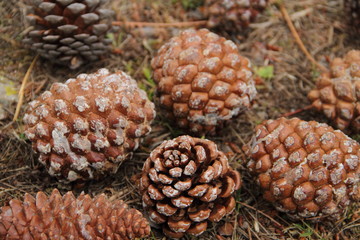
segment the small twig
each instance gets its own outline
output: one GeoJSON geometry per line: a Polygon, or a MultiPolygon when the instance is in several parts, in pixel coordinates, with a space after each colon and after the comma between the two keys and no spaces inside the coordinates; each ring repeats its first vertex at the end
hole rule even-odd
{"type": "Polygon", "coordinates": [[[32,71],[39,56],[38,54],[33,60],[24,77],[22,83],[21,87],[19,91],[18,98],[18,102],[15,113],[13,118],[13,122],[16,121],[19,115],[22,104],[23,104],[24,96],[25,87],[32,71]]]}
{"type": "Polygon", "coordinates": [[[293,111],[282,114],[280,117],[289,117],[302,112],[308,110],[312,108],[312,105],[308,105],[304,107],[293,111]]]}
{"type": "Polygon", "coordinates": [[[116,21],[112,22],[112,25],[115,26],[123,26],[132,28],[139,27],[152,27],[159,28],[176,27],[181,28],[194,27],[198,27],[205,26],[207,23],[206,19],[202,21],[198,21],[182,22],[167,23],[147,22],[134,22],[116,21]]]}
{"type": "Polygon", "coordinates": [[[327,69],[322,65],[317,62],[309,52],[305,46],[298,33],[282,1],[275,1],[274,3],[281,12],[283,16],[283,17],[287,24],[296,42],[299,46],[302,51],[311,63],[313,64],[323,71],[327,71],[327,69]]]}
{"type": "Polygon", "coordinates": [[[270,216],[263,212],[245,203],[238,201],[236,202],[239,203],[239,204],[251,209],[261,214],[269,219],[275,223],[279,226],[282,226],[282,224],[281,224],[274,219],[270,216]]]}

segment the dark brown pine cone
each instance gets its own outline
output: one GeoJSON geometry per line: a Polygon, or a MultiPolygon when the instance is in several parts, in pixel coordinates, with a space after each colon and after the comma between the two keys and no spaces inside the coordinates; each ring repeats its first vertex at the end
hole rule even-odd
{"type": "Polygon", "coordinates": [[[240,31],[247,27],[251,22],[255,21],[257,15],[265,9],[269,0],[205,0],[204,6],[200,9],[203,14],[208,20],[208,28],[214,28],[218,27],[220,28],[224,28],[229,31],[234,31],[234,29],[240,31]]]}
{"type": "Polygon", "coordinates": [[[161,226],[165,235],[172,238],[181,238],[185,233],[197,236],[203,233],[208,228],[208,222],[219,222],[223,217],[232,212],[235,206],[234,191],[239,189],[241,184],[241,178],[239,173],[228,166],[228,160],[224,153],[218,150],[214,142],[207,140],[186,136],[182,136],[172,140],[164,141],[161,145],[154,149],[144,164],[142,176],[140,182],[140,190],[142,194],[143,206],[148,211],[151,221],[161,226]]]}
{"type": "Polygon", "coordinates": [[[33,28],[24,39],[24,43],[43,57],[50,60],[55,63],[69,66],[74,69],[87,61],[96,61],[109,50],[110,40],[106,39],[106,35],[112,27],[111,21],[114,14],[111,10],[102,8],[106,0],[25,0],[30,7],[29,12],[26,17],[29,23],[33,28]]]}
{"type": "Polygon", "coordinates": [[[150,234],[150,227],[148,222],[138,210],[130,208],[122,200],[109,201],[104,194],[92,198],[88,195],[82,194],[76,199],[71,191],[62,196],[56,188],[48,198],[43,192],[38,192],[35,198],[26,193],[23,202],[16,199],[10,201],[9,206],[5,206],[1,208],[0,217],[0,239],[9,240],[72,239],[80,240],[99,239],[112,239],[125,240],[145,237],[150,234]]]}

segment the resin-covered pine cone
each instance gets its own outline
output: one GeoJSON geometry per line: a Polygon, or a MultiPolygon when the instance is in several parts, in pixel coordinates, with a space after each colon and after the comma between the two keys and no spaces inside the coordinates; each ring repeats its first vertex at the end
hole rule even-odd
{"type": "Polygon", "coordinates": [[[143,205],[149,214],[150,220],[161,226],[165,235],[172,238],[181,238],[185,233],[198,236],[208,228],[208,222],[218,222],[226,215],[232,212],[235,206],[235,200],[233,196],[234,191],[240,188],[241,182],[240,174],[228,166],[228,160],[224,153],[218,150],[214,142],[188,136],[183,136],[164,142],[154,150],[144,164],[142,176],[140,180],[140,190],[142,194],[143,205]]]}
{"type": "Polygon", "coordinates": [[[208,20],[208,28],[214,28],[218,27],[220,28],[224,28],[227,30],[232,31],[235,29],[239,31],[247,27],[251,22],[255,21],[257,15],[265,9],[269,0],[241,0],[243,1],[235,0],[205,0],[205,4],[200,10],[203,14],[208,20]]]}
{"type": "Polygon", "coordinates": [[[111,10],[102,8],[103,4],[108,0],[25,0],[30,7],[29,12],[26,17],[29,23],[33,28],[27,35],[23,42],[41,56],[58,64],[67,65],[73,68],[77,67],[85,61],[93,61],[97,60],[108,51],[111,41],[106,39],[106,35],[112,27],[111,21],[114,14],[111,10]]]}
{"type": "Polygon", "coordinates": [[[237,47],[233,42],[217,35],[205,29],[197,31],[193,30],[187,30],[181,33],[180,36],[174,37],[159,50],[158,54],[152,61],[152,66],[154,70],[154,79],[157,84],[161,107],[165,109],[168,118],[175,122],[182,128],[198,134],[213,133],[218,125],[222,125],[223,121],[228,120],[234,117],[251,106],[252,102],[256,95],[256,90],[252,77],[251,64],[249,60],[239,54],[237,47]]]}
{"type": "Polygon", "coordinates": [[[51,88],[30,104],[24,119],[26,126],[25,134],[33,143],[34,150],[40,154],[39,161],[45,165],[50,175],[72,181],[79,179],[96,179],[110,173],[115,173],[122,161],[130,157],[132,152],[138,148],[141,138],[148,134],[151,130],[150,124],[155,116],[154,105],[148,98],[145,92],[137,87],[137,83],[128,75],[120,71],[111,75],[107,69],[101,69],[93,74],[79,74],[76,79],[70,79],[64,83],[54,83],[51,88]]]}
{"type": "Polygon", "coordinates": [[[110,239],[125,240],[144,237],[150,235],[150,227],[148,222],[138,210],[130,208],[121,200],[110,201],[104,194],[91,198],[90,196],[83,193],[76,199],[71,191],[62,196],[56,188],[48,198],[43,192],[38,192],[35,198],[28,194],[25,194],[24,201],[14,199],[10,201],[9,206],[5,206],[1,208],[0,217],[0,238],[6,240],[69,239],[83,240],[94,239],[110,239]]]}
{"type": "Polygon", "coordinates": [[[309,91],[308,97],[312,103],[312,106],[316,109],[323,112],[328,118],[332,119],[336,127],[343,130],[349,127],[353,128],[358,132],[360,129],[360,83],[359,79],[360,75],[360,51],[352,50],[347,53],[344,58],[336,58],[331,62],[330,71],[322,74],[317,81],[316,88],[310,92],[309,91]]]}
{"type": "Polygon", "coordinates": [[[358,143],[348,137],[339,130],[335,130],[327,125],[313,121],[307,122],[297,118],[289,119],[282,118],[275,120],[268,120],[256,127],[256,134],[250,144],[249,154],[251,158],[248,164],[249,170],[256,175],[259,184],[264,193],[264,198],[273,203],[278,210],[284,212],[296,218],[312,218],[316,219],[327,218],[331,220],[338,220],[349,204],[354,200],[359,201],[360,153],[360,147],[358,143]]]}

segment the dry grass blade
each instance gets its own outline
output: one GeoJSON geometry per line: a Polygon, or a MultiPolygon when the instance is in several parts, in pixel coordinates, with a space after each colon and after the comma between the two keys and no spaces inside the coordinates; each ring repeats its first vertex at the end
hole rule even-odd
{"type": "Polygon", "coordinates": [[[18,97],[18,101],[17,105],[13,119],[13,122],[15,122],[18,118],[22,104],[23,104],[25,87],[32,71],[39,56],[40,55],[37,55],[32,62],[25,75],[22,81],[22,83],[21,87],[19,91],[18,97]]]}
{"type": "Polygon", "coordinates": [[[180,28],[199,27],[204,27],[207,23],[207,21],[193,21],[185,22],[165,23],[145,22],[129,22],[116,21],[112,22],[113,27],[114,26],[123,26],[132,28],[139,27],[147,27],[164,28],[175,27],[180,28]]]}
{"type": "Polygon", "coordinates": [[[276,224],[280,226],[281,224],[273,218],[267,214],[258,209],[255,208],[243,202],[241,202],[237,201],[237,203],[255,211],[266,217],[276,224]]]}
{"type": "Polygon", "coordinates": [[[323,71],[327,71],[327,69],[322,65],[318,63],[310,53],[305,46],[298,33],[287,11],[285,6],[282,1],[275,2],[275,4],[278,7],[282,14],[284,19],[286,22],[296,42],[299,46],[310,62],[316,66],[323,71]]]}

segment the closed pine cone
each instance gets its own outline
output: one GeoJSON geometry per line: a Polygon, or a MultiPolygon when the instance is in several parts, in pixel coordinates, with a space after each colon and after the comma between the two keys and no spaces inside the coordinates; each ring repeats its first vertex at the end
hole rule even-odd
{"type": "Polygon", "coordinates": [[[51,88],[31,103],[24,117],[26,135],[33,143],[34,150],[40,154],[39,160],[47,169],[50,175],[69,181],[95,179],[105,176],[110,173],[115,173],[122,162],[126,159],[131,157],[133,151],[137,149],[142,138],[151,131],[150,125],[155,116],[154,105],[148,98],[145,92],[137,87],[137,83],[130,76],[120,71],[111,75],[107,69],[100,69],[94,74],[79,74],[76,79],[70,79],[64,83],[54,83],[51,88]]]}
{"type": "Polygon", "coordinates": [[[183,237],[185,233],[197,236],[203,233],[208,228],[208,222],[218,222],[226,215],[232,212],[235,206],[235,200],[233,196],[234,191],[240,188],[241,182],[240,174],[228,166],[228,160],[224,153],[218,150],[214,142],[188,136],[181,136],[172,140],[164,141],[161,145],[154,149],[144,164],[142,176],[140,180],[140,190],[142,194],[143,205],[149,214],[150,220],[161,226],[165,235],[171,238],[178,238],[183,237]]]}
{"type": "Polygon", "coordinates": [[[29,12],[26,18],[33,29],[29,32],[24,40],[25,44],[35,51],[41,56],[58,64],[67,65],[72,68],[76,68],[86,61],[93,61],[97,60],[108,51],[111,41],[106,39],[106,35],[112,27],[111,22],[114,13],[110,10],[102,8],[103,4],[107,1],[101,0],[25,0],[30,7],[29,12]]]}
{"type": "Polygon", "coordinates": [[[10,201],[9,206],[5,206],[1,208],[0,217],[0,239],[9,240],[68,239],[84,240],[87,239],[112,239],[125,240],[144,237],[150,235],[150,227],[148,221],[144,218],[140,212],[135,209],[129,208],[127,204],[120,200],[111,201],[103,194],[93,198],[83,193],[76,199],[71,191],[62,196],[56,188],[48,198],[43,192],[38,192],[35,198],[28,194],[25,194],[24,201],[14,199],[10,201]]]}
{"type": "Polygon", "coordinates": [[[312,218],[316,220],[324,218],[331,220],[337,220],[353,200],[359,201],[360,147],[358,143],[348,137],[339,130],[335,130],[327,125],[313,121],[307,122],[297,118],[289,119],[281,118],[276,120],[268,120],[256,127],[256,134],[250,144],[249,154],[251,159],[248,163],[249,170],[255,175],[260,186],[264,193],[264,198],[273,203],[278,210],[286,213],[295,218],[312,218]]]}
{"type": "Polygon", "coordinates": [[[335,126],[340,129],[344,130],[351,127],[358,131],[360,130],[360,55],[360,51],[356,50],[351,50],[346,54],[344,58],[335,58],[331,63],[329,72],[326,72],[321,75],[317,81],[316,88],[308,93],[308,97],[312,103],[312,106],[316,109],[322,112],[329,118],[333,120],[335,126]]]}
{"type": "Polygon", "coordinates": [[[251,106],[252,102],[256,95],[256,90],[252,77],[251,64],[249,60],[239,54],[237,47],[233,42],[217,35],[206,29],[196,30],[187,30],[183,32],[178,36],[173,38],[160,49],[157,55],[152,61],[152,66],[154,70],[154,79],[157,84],[157,88],[160,99],[160,105],[166,112],[166,117],[177,123],[177,125],[194,133],[199,134],[214,133],[215,129],[225,121],[234,117],[251,106]]]}
{"type": "Polygon", "coordinates": [[[214,28],[218,27],[220,28],[224,28],[227,30],[232,31],[235,29],[240,31],[249,26],[249,24],[255,20],[258,14],[264,10],[267,6],[268,0],[206,0],[204,6],[200,10],[208,20],[208,28],[214,28]]]}

